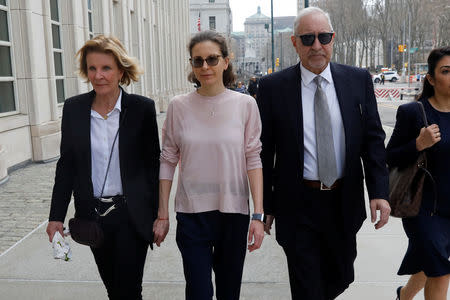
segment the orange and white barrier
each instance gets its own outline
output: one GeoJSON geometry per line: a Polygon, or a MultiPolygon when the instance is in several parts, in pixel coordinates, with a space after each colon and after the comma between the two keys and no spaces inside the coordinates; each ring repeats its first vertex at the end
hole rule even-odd
{"type": "Polygon", "coordinates": [[[398,88],[375,88],[375,95],[378,101],[379,100],[385,99],[389,100],[400,99],[400,89],[398,88]]]}

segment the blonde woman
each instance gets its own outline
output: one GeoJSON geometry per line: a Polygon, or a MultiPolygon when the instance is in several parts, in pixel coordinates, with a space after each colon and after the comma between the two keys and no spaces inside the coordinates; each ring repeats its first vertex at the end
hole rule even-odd
{"type": "Polygon", "coordinates": [[[61,155],[57,165],[47,232],[51,241],[56,231],[62,233],[68,205],[73,193],[77,218],[97,221],[104,233],[104,242],[99,248],[91,248],[101,277],[106,287],[110,299],[141,299],[143,269],[148,248],[153,242],[152,224],[157,212],[159,159],[160,152],[154,102],[146,97],[126,93],[119,85],[128,85],[132,81],[137,81],[140,72],[136,61],[127,54],[124,47],[118,39],[101,35],[90,40],[78,51],[80,76],[92,84],[93,90],[87,93],[75,96],[66,100],[63,108],[61,150],[61,155]]]}

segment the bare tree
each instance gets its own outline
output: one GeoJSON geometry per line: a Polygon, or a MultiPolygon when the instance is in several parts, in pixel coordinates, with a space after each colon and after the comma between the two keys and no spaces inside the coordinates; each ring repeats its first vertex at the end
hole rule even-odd
{"type": "Polygon", "coordinates": [[[446,0],[344,0],[313,0],[310,5],[320,7],[329,12],[336,33],[335,46],[333,60],[342,63],[360,66],[375,67],[378,45],[382,44],[382,65],[395,65],[400,69],[407,54],[398,51],[400,45],[408,45],[406,50],[411,52],[411,63],[423,62],[432,48],[450,44],[450,3],[446,0]]]}

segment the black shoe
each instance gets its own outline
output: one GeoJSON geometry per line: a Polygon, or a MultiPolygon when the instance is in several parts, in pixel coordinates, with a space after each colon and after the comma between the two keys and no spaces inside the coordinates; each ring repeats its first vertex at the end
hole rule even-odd
{"type": "Polygon", "coordinates": [[[403,286],[399,286],[396,291],[397,296],[396,300],[400,300],[400,293],[403,286]]]}

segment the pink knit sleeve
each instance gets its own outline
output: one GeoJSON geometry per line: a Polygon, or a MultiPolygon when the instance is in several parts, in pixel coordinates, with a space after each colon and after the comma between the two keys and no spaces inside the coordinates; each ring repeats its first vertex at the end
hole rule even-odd
{"type": "Polygon", "coordinates": [[[174,134],[176,131],[176,124],[174,120],[173,110],[173,100],[169,104],[167,112],[166,117],[162,130],[162,149],[160,159],[160,168],[159,179],[164,179],[173,180],[174,173],[179,160],[180,155],[179,148],[176,142],[174,134]]]}
{"type": "Polygon", "coordinates": [[[262,162],[261,164],[260,154],[262,146],[260,139],[261,131],[261,123],[259,111],[255,100],[252,97],[247,104],[247,117],[245,129],[245,153],[247,166],[247,170],[262,168],[262,162]]]}

